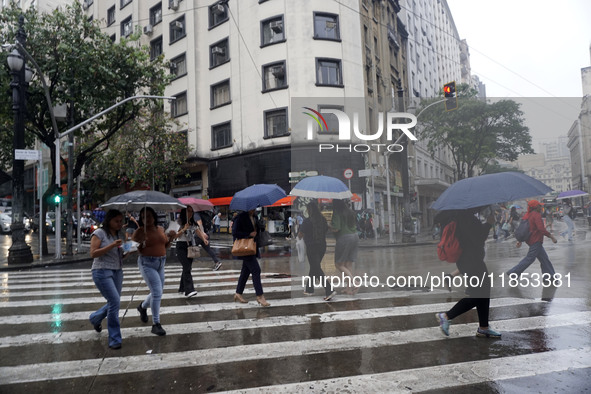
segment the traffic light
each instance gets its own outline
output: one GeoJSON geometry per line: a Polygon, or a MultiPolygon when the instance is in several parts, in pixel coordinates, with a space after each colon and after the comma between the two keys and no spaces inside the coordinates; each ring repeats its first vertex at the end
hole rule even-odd
{"type": "Polygon", "coordinates": [[[458,108],[458,103],[456,91],[456,85],[455,81],[448,83],[444,85],[443,89],[444,93],[444,97],[446,98],[445,104],[446,108],[446,111],[450,111],[454,110],[458,108]]]}
{"type": "Polygon", "coordinates": [[[59,185],[54,184],[49,186],[49,190],[51,191],[50,195],[48,197],[48,204],[53,205],[57,206],[63,201],[62,192],[61,186],[59,185]]]}

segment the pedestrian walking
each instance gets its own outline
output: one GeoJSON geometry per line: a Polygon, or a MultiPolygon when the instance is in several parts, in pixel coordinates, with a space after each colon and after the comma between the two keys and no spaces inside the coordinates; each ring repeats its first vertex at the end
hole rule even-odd
{"type": "Polygon", "coordinates": [[[546,215],[545,217],[546,221],[546,228],[550,233],[553,229],[553,221],[554,221],[552,209],[550,208],[545,208],[544,211],[546,215]]]}
{"type": "Polygon", "coordinates": [[[288,240],[295,236],[295,232],[294,228],[295,224],[295,218],[294,220],[293,216],[289,216],[288,219],[288,234],[286,238],[288,240]]]}
{"type": "Polygon", "coordinates": [[[356,227],[356,215],[347,204],[342,200],[335,199],[333,202],[333,214],[330,226],[331,230],[335,233],[336,238],[335,253],[335,267],[350,279],[349,286],[344,289],[343,292],[350,295],[356,294],[359,289],[353,286],[353,265],[357,258],[359,238],[356,227]]]}
{"type": "Polygon", "coordinates": [[[563,220],[567,226],[567,229],[561,232],[561,236],[567,238],[569,242],[573,242],[574,223],[573,221],[576,216],[576,213],[572,206],[570,199],[563,199],[563,220]]]}
{"type": "Polygon", "coordinates": [[[173,231],[176,232],[176,251],[177,257],[182,266],[182,270],[178,292],[183,293],[185,297],[190,298],[196,296],[197,292],[195,289],[191,271],[192,269],[193,258],[188,258],[188,249],[194,242],[195,232],[198,231],[198,227],[193,217],[193,209],[189,206],[182,209],[176,221],[171,222],[166,232],[169,233],[173,231]]]}
{"type": "Polygon", "coordinates": [[[123,253],[121,248],[122,240],[119,233],[123,225],[123,214],[117,210],[108,210],[101,228],[95,230],[91,236],[90,249],[90,255],[93,259],[92,268],[92,278],[97,288],[107,301],[105,305],[90,315],[89,319],[96,332],[102,332],[102,321],[106,316],[109,336],[108,344],[111,349],[120,349],[122,340],[119,317],[120,301],[123,279],[122,261],[123,253]]]}
{"type": "Polygon", "coordinates": [[[310,267],[308,278],[304,294],[313,296],[314,292],[315,283],[322,285],[325,289],[325,301],[329,301],[336,295],[336,291],[333,291],[331,283],[327,279],[321,267],[321,263],[326,251],[326,236],[328,229],[328,225],[326,220],[322,214],[316,200],[312,200],[307,206],[308,218],[304,219],[299,229],[298,238],[304,240],[306,247],[306,253],[310,267]]]}
{"type": "Polygon", "coordinates": [[[220,233],[220,229],[221,217],[222,215],[220,211],[214,218],[214,233],[220,233]]]}
{"type": "MultiPolygon", "coordinates": [[[[201,246],[208,254],[212,258],[213,262],[213,271],[217,271],[221,268],[222,264],[213,250],[210,246],[209,241],[209,237],[206,232],[202,221],[199,212],[194,212],[192,208],[188,207],[192,213],[193,219],[197,226],[193,233],[193,244],[196,246],[201,246]]],[[[188,214],[191,215],[191,213],[188,214]]]]}
{"type": "Polygon", "coordinates": [[[462,252],[456,264],[460,272],[469,278],[478,277],[479,283],[468,279],[466,292],[469,297],[461,299],[448,312],[438,313],[435,316],[444,335],[449,336],[449,329],[451,321],[458,316],[476,307],[479,323],[476,336],[490,338],[500,338],[502,334],[489,328],[490,291],[491,286],[487,268],[484,261],[485,251],[485,243],[491,228],[496,221],[493,212],[488,217],[484,224],[474,215],[481,209],[474,208],[466,210],[459,211],[456,217],[456,228],[455,235],[461,246],[462,252]]]}
{"type": "MultiPolygon", "coordinates": [[[[553,277],[555,273],[554,268],[543,246],[543,240],[544,236],[549,237],[554,243],[558,242],[552,234],[548,232],[543,224],[541,216],[542,204],[536,200],[532,200],[528,202],[528,213],[523,217],[529,221],[529,225],[530,235],[526,242],[529,246],[528,254],[514,267],[507,271],[507,275],[515,274],[520,275],[534,262],[536,258],[539,260],[543,274],[548,274],[553,277]]],[[[517,242],[516,247],[521,247],[522,242],[517,242]]]]}
{"type": "MultiPolygon", "coordinates": [[[[260,256],[258,245],[256,245],[256,255],[237,257],[243,261],[234,299],[235,302],[248,303],[242,296],[244,290],[247,282],[250,275],[252,275],[252,280],[256,295],[256,299],[259,304],[264,307],[270,306],[264,296],[261,280],[261,269],[258,260],[260,256]]],[[[258,235],[261,230],[257,223],[257,219],[254,209],[248,211],[244,211],[235,218],[233,225],[232,232],[234,240],[239,239],[254,238],[256,244],[258,240],[258,235]]]]}
{"type": "Polygon", "coordinates": [[[157,335],[162,336],[166,334],[160,323],[160,305],[164,287],[165,277],[166,248],[170,246],[171,241],[176,235],[176,231],[171,231],[166,235],[162,226],[158,225],[156,212],[150,207],[145,207],[140,210],[139,228],[132,234],[132,240],[139,243],[138,249],[140,254],[138,261],[138,266],[144,280],[149,288],[150,292],[146,299],[138,305],[137,309],[140,314],[141,321],[145,323],[148,322],[147,308],[151,308],[153,324],[151,332],[157,335]]]}
{"type": "Polygon", "coordinates": [[[510,212],[509,216],[510,216],[509,220],[510,230],[511,233],[514,233],[520,222],[521,218],[515,206],[512,206],[510,212]]]}

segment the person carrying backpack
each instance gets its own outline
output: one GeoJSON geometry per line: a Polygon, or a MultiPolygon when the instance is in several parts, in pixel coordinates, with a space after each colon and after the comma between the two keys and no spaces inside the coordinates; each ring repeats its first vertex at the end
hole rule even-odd
{"type": "Polygon", "coordinates": [[[449,311],[435,314],[437,320],[443,333],[448,337],[451,320],[460,315],[476,307],[479,323],[476,336],[490,338],[500,338],[501,334],[489,328],[488,323],[490,303],[490,294],[491,284],[486,265],[484,261],[485,251],[484,247],[491,228],[495,222],[494,214],[489,215],[486,223],[481,223],[475,215],[479,210],[479,208],[459,211],[455,219],[456,223],[455,236],[459,241],[462,252],[456,264],[461,273],[470,278],[476,277],[480,279],[478,284],[469,279],[466,284],[468,297],[457,302],[449,311]]]}
{"type": "MultiPolygon", "coordinates": [[[[529,245],[529,249],[527,255],[515,266],[505,273],[508,275],[513,274],[521,275],[537,258],[539,260],[543,274],[547,273],[554,277],[555,272],[554,268],[543,246],[543,240],[544,236],[548,237],[555,243],[557,243],[556,238],[546,230],[541,217],[541,211],[543,208],[543,204],[536,200],[532,200],[528,202],[528,211],[524,218],[528,220],[530,234],[525,242],[529,245]]],[[[517,241],[516,247],[521,247],[522,242],[517,241]]]]}

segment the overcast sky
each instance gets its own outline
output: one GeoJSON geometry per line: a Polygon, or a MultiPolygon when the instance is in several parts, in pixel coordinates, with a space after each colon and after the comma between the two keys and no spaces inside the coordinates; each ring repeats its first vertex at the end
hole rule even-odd
{"type": "MultiPolygon", "coordinates": [[[[581,68],[591,66],[590,48],[591,40],[591,0],[447,0],[461,39],[466,39],[469,45],[472,74],[477,75],[486,85],[487,97],[544,97],[549,99],[536,99],[525,108],[528,118],[536,117],[529,125],[534,139],[534,149],[538,149],[538,142],[554,140],[557,135],[566,135],[578,115],[579,107],[577,100],[567,98],[582,97],[581,68]],[[527,108],[533,108],[532,113],[527,108]]],[[[526,98],[517,101],[529,102],[526,98]]]]}

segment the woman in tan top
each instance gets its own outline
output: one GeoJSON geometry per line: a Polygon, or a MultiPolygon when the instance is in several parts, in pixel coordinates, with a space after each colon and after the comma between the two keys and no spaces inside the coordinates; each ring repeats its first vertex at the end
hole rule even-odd
{"type": "Polygon", "coordinates": [[[166,249],[170,244],[171,240],[176,236],[176,232],[172,231],[166,236],[163,227],[157,225],[157,214],[151,207],[144,207],[140,212],[139,228],[132,235],[132,241],[140,243],[138,248],[140,255],[138,258],[138,266],[144,280],[150,289],[150,293],[147,297],[137,308],[140,314],[140,318],[144,323],[148,321],[147,310],[148,306],[152,311],[152,333],[162,336],[166,334],[165,330],[161,327],[159,313],[165,278],[164,268],[166,257],[166,249]]]}

